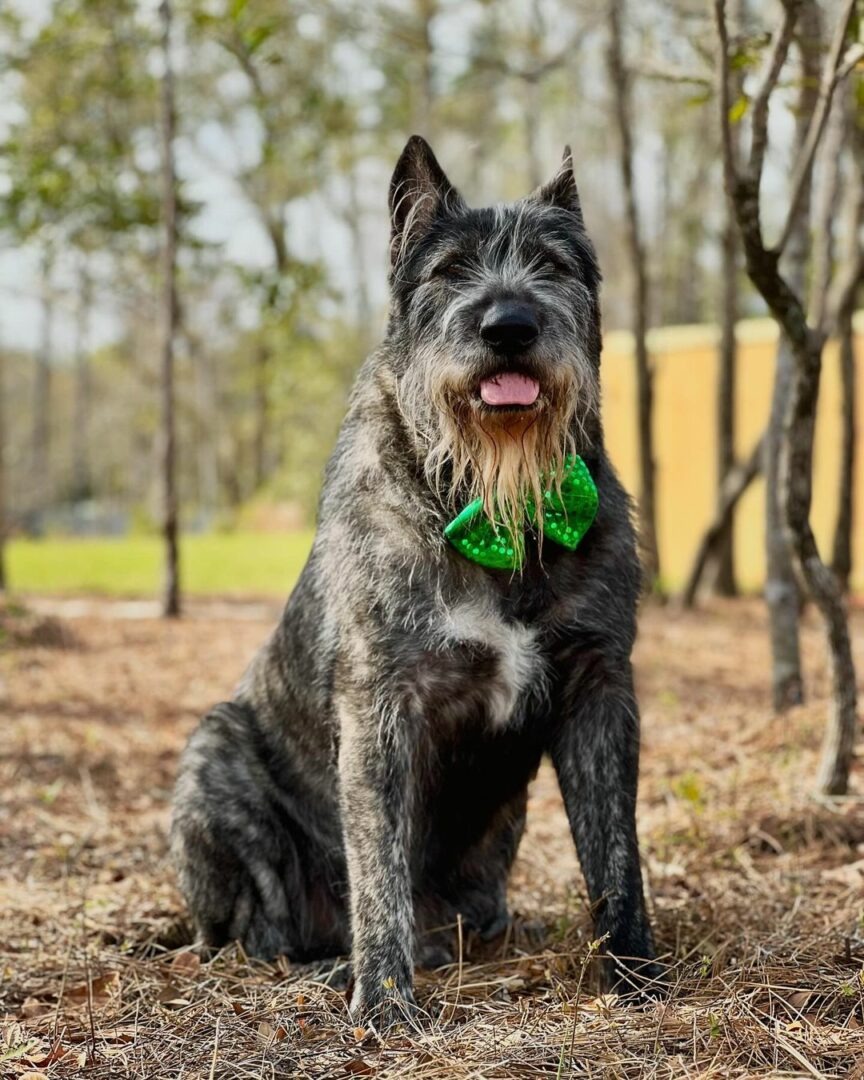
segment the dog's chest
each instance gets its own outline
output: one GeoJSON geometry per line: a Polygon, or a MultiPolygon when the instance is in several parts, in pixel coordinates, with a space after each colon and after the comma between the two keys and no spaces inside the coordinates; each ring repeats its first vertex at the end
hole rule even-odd
{"type": "Polygon", "coordinates": [[[519,721],[526,702],[542,695],[545,691],[546,669],[536,630],[519,622],[505,619],[491,604],[479,601],[464,601],[448,608],[441,618],[439,644],[436,655],[440,675],[450,682],[450,714],[459,719],[479,713],[493,729],[501,729],[519,721]]]}

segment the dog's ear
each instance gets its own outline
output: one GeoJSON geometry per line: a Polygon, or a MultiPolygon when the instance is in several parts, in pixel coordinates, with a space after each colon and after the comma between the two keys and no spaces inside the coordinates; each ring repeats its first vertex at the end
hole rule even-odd
{"type": "Polygon", "coordinates": [[[450,212],[457,212],[466,208],[462,197],[449,181],[428,144],[421,136],[413,135],[408,141],[396,165],[390,185],[389,200],[391,223],[391,263],[395,264],[411,240],[422,235],[439,215],[450,212]]]}
{"type": "Polygon", "coordinates": [[[533,196],[540,202],[567,210],[575,214],[581,223],[583,222],[581,205],[573,169],[573,161],[571,148],[568,144],[564,149],[562,162],[556,175],[547,183],[536,190],[533,196]]]}

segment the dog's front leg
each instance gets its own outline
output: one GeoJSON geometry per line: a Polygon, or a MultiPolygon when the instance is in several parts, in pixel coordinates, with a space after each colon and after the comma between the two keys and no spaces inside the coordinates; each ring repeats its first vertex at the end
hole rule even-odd
{"type": "Polygon", "coordinates": [[[350,890],[354,987],[349,1003],[354,1018],[384,1027],[412,1010],[414,920],[409,855],[412,758],[407,729],[379,703],[364,707],[355,700],[341,709],[341,739],[339,761],[343,831],[350,890]]]}
{"type": "Polygon", "coordinates": [[[560,722],[551,749],[572,832],[594,912],[596,937],[604,939],[603,952],[610,954],[603,967],[605,984],[652,990],[661,970],[653,961],[654,949],[644,901],[635,818],[639,751],[639,719],[629,662],[597,656],[578,660],[562,697],[560,722]]]}

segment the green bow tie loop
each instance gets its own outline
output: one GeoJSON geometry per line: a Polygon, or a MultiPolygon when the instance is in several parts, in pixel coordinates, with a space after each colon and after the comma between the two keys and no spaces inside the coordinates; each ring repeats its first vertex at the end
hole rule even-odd
{"type": "MultiPolygon", "coordinates": [[[[543,534],[568,550],[575,550],[594,521],[599,501],[597,487],[581,456],[573,455],[566,458],[559,492],[555,487],[543,492],[543,534]]],[[[464,508],[444,529],[444,535],[463,556],[483,566],[496,569],[520,569],[524,561],[524,539],[498,530],[485,514],[482,499],[477,499],[464,508]]],[[[529,523],[536,524],[536,511],[529,503],[527,518],[529,523]]]]}

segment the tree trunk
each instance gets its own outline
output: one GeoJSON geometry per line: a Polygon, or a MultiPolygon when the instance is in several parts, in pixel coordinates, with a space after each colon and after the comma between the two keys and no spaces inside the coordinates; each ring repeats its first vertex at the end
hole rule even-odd
{"type": "Polygon", "coordinates": [[[432,25],[438,14],[438,0],[415,0],[415,16],[417,20],[419,55],[418,83],[414,102],[412,130],[430,141],[434,138],[433,125],[433,112],[435,96],[434,47],[432,36],[432,25]]]}
{"type": "Polygon", "coordinates": [[[51,436],[54,300],[52,278],[54,259],[53,250],[46,248],[41,263],[41,297],[42,307],[41,340],[35,359],[33,391],[30,467],[31,509],[37,517],[43,513],[51,499],[52,492],[51,473],[51,436]]]}
{"type": "Polygon", "coordinates": [[[838,506],[834,532],[831,565],[841,592],[848,593],[853,564],[852,555],[852,540],[854,529],[854,501],[856,454],[856,420],[855,413],[856,391],[855,347],[852,310],[842,314],[839,329],[839,353],[841,384],[841,440],[838,506]]]}
{"type": "Polygon", "coordinates": [[[176,618],[180,613],[179,553],[178,534],[178,504],[176,486],[176,448],[174,378],[175,350],[179,310],[176,282],[177,210],[177,187],[174,154],[175,127],[176,123],[171,46],[172,0],[162,0],[160,7],[164,72],[162,80],[162,101],[163,185],[162,201],[164,236],[163,265],[163,336],[161,375],[161,456],[163,533],[165,545],[165,573],[163,599],[163,615],[176,618]]]}
{"type": "Polygon", "coordinates": [[[346,170],[347,196],[347,204],[344,218],[351,237],[356,293],[356,315],[364,355],[372,336],[372,306],[369,293],[366,251],[363,234],[363,211],[359,195],[357,169],[359,158],[352,145],[349,164],[346,170]]]}
{"type": "Polygon", "coordinates": [[[537,188],[543,183],[543,173],[539,147],[540,121],[542,117],[540,75],[544,33],[542,13],[539,0],[532,0],[528,41],[529,69],[521,81],[522,119],[525,138],[525,151],[528,173],[528,185],[530,191],[537,188]]]}
{"type": "MultiPolygon", "coordinates": [[[[845,195],[846,208],[842,218],[841,230],[845,240],[843,255],[844,272],[853,286],[845,292],[845,302],[836,313],[836,333],[839,339],[839,356],[841,391],[841,442],[837,513],[833,541],[831,565],[843,593],[848,592],[853,567],[852,542],[854,527],[854,501],[856,462],[857,428],[855,415],[857,383],[853,318],[857,293],[864,273],[864,258],[859,235],[864,216],[864,133],[853,117],[851,128],[851,168],[845,195]]],[[[827,296],[827,286],[822,293],[827,296]]]]}
{"type": "Polygon", "coordinates": [[[781,712],[803,701],[804,695],[800,653],[799,626],[801,599],[784,530],[779,481],[779,467],[783,436],[783,426],[793,377],[791,349],[782,331],[777,350],[771,409],[765,448],[765,472],[766,476],[765,511],[766,576],[764,594],[768,610],[772,663],[772,696],[774,710],[781,712]]]}
{"type": "MultiPolygon", "coordinates": [[[[738,235],[733,212],[728,199],[722,239],[722,305],[721,334],[718,355],[717,396],[717,445],[716,472],[718,512],[721,507],[725,481],[735,464],[735,403],[737,348],[735,335],[738,316],[738,235]]],[[[729,597],[737,595],[737,588],[734,555],[734,510],[726,515],[717,537],[715,549],[716,568],[713,589],[717,595],[729,597]]]]}
{"type": "Polygon", "coordinates": [[[828,642],[833,693],[831,710],[824,738],[817,781],[818,789],[829,796],[846,794],[857,729],[857,702],[856,679],[846,614],[836,577],[821,561],[809,521],[812,493],[813,436],[822,360],[822,339],[810,330],[803,341],[796,343],[795,367],[785,423],[782,467],[783,495],[786,533],[804,581],[823,618],[828,642]]]}
{"type": "Polygon", "coordinates": [[[636,201],[633,171],[633,143],[630,107],[629,76],[624,64],[622,27],[623,17],[623,0],[608,0],[609,38],[607,64],[614,97],[615,118],[619,137],[619,163],[625,203],[626,241],[629,250],[633,285],[633,326],[637,389],[637,421],[640,479],[639,500],[639,525],[646,585],[656,591],[659,585],[660,565],[656,525],[655,476],[653,428],[653,371],[647,348],[648,302],[648,279],[646,259],[641,239],[638,206],[636,201]]]}
{"type": "Polygon", "coordinates": [[[260,342],[255,351],[255,360],[253,458],[254,480],[255,490],[260,489],[266,481],[268,472],[269,414],[269,346],[264,342],[260,342]]]}
{"type": "Polygon", "coordinates": [[[197,499],[201,508],[207,511],[214,511],[219,501],[219,472],[217,448],[218,434],[221,428],[218,412],[218,397],[215,384],[212,357],[196,336],[186,331],[185,338],[193,370],[195,402],[197,499]]]}
{"type": "Polygon", "coordinates": [[[89,453],[91,403],[92,393],[87,340],[92,302],[92,283],[86,268],[82,267],[80,277],[80,290],[77,317],[75,363],[75,399],[72,441],[73,481],[73,497],[76,501],[89,498],[92,493],[89,453]]]}
{"type": "MultiPolygon", "coordinates": [[[[799,623],[802,600],[786,532],[779,469],[784,437],[784,425],[789,406],[795,360],[781,322],[766,448],[766,572],[765,597],[769,615],[772,656],[772,696],[775,710],[782,711],[803,701],[804,691],[800,653],[799,623]]],[[[818,95],[821,36],[818,7],[809,1],[803,8],[797,41],[801,56],[802,78],[796,115],[795,156],[799,155],[804,144],[818,95]]],[[[784,254],[785,276],[792,291],[799,296],[803,295],[810,244],[811,185],[808,180],[798,206],[796,220],[784,254]]]]}
{"type": "Polygon", "coordinates": [[[7,528],[6,521],[6,504],[5,500],[6,484],[5,452],[6,448],[5,368],[4,355],[0,348],[0,593],[5,593],[8,586],[8,581],[6,569],[6,553],[5,549],[7,528]]]}

